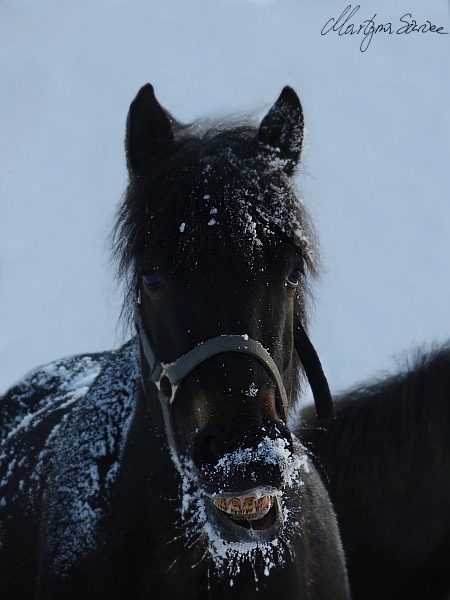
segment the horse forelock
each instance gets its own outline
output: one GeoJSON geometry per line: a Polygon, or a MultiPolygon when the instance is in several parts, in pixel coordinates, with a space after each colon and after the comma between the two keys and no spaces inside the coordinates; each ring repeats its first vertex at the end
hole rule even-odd
{"type": "MultiPolygon", "coordinates": [[[[119,209],[112,239],[113,259],[117,264],[118,279],[125,281],[126,295],[122,314],[126,322],[130,322],[135,295],[139,259],[150,263],[155,258],[162,256],[171,261],[169,267],[176,272],[187,270],[197,263],[200,253],[211,252],[225,261],[233,260],[246,267],[264,269],[268,261],[267,248],[287,239],[298,248],[302,255],[309,274],[315,276],[318,270],[319,254],[317,241],[311,220],[295,186],[294,180],[284,172],[282,163],[256,142],[256,127],[247,123],[234,125],[224,121],[210,123],[196,123],[191,126],[181,128],[171,148],[164,154],[155,158],[149,166],[147,174],[137,177],[131,176],[123,204],[119,209]]],[[[299,302],[303,313],[309,289],[306,278],[300,292],[299,302]]]]}

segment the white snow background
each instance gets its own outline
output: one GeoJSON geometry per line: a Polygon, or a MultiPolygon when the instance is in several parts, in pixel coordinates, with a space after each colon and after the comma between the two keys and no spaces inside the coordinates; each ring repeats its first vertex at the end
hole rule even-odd
{"type": "MultiPolygon", "coordinates": [[[[121,343],[117,327],[121,295],[115,291],[105,241],[126,184],[123,138],[127,108],[140,87],[150,80],[161,103],[181,121],[227,112],[256,111],[260,116],[273,104],[285,83],[294,87],[301,97],[306,117],[307,133],[304,167],[298,182],[319,230],[326,270],[316,290],[317,300],[311,335],[335,392],[384,369],[396,370],[393,356],[421,343],[450,339],[450,229],[449,90],[450,35],[414,33],[404,35],[376,33],[365,53],[360,51],[363,35],[320,34],[326,22],[344,11],[348,1],[264,0],[168,0],[159,3],[140,0],[1,0],[0,5],[0,393],[34,367],[69,354],[106,350],[121,343]]],[[[391,22],[398,29],[402,15],[409,12],[419,25],[429,20],[449,32],[448,0],[373,0],[365,2],[350,21],[357,24],[376,15],[375,24],[391,22]]]]}

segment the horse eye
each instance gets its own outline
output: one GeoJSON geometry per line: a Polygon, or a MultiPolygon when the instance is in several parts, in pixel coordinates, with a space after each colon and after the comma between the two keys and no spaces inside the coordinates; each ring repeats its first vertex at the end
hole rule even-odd
{"type": "Polygon", "coordinates": [[[300,281],[301,277],[301,270],[299,269],[294,269],[294,270],[290,272],[285,282],[286,286],[290,288],[297,287],[300,281]]]}
{"type": "Polygon", "coordinates": [[[146,289],[151,292],[159,291],[163,287],[164,283],[161,277],[155,273],[147,273],[142,276],[143,281],[146,289]]]}

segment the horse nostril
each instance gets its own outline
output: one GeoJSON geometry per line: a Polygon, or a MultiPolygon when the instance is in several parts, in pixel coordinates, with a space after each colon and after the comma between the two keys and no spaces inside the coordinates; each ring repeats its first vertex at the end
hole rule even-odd
{"type": "Polygon", "coordinates": [[[193,450],[193,459],[194,463],[199,470],[205,469],[209,466],[214,465],[220,457],[217,451],[215,440],[218,436],[218,431],[214,428],[208,428],[208,429],[200,431],[195,438],[193,450]]]}

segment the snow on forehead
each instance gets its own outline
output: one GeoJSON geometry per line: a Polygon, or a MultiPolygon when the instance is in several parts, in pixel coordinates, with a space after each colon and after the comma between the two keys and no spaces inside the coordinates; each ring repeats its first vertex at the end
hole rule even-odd
{"type": "Polygon", "coordinates": [[[274,156],[261,155],[251,159],[244,159],[235,155],[229,147],[225,152],[228,163],[234,175],[223,186],[222,198],[215,197],[214,190],[218,189],[217,183],[223,177],[220,168],[215,168],[213,156],[210,160],[204,159],[203,177],[204,201],[209,209],[207,226],[221,228],[221,211],[228,212],[228,221],[232,226],[231,235],[239,245],[250,243],[250,249],[262,247],[265,240],[278,235],[280,231],[293,241],[302,251],[307,261],[314,263],[317,252],[316,245],[311,232],[305,208],[292,179],[283,172],[284,159],[274,156]]]}

